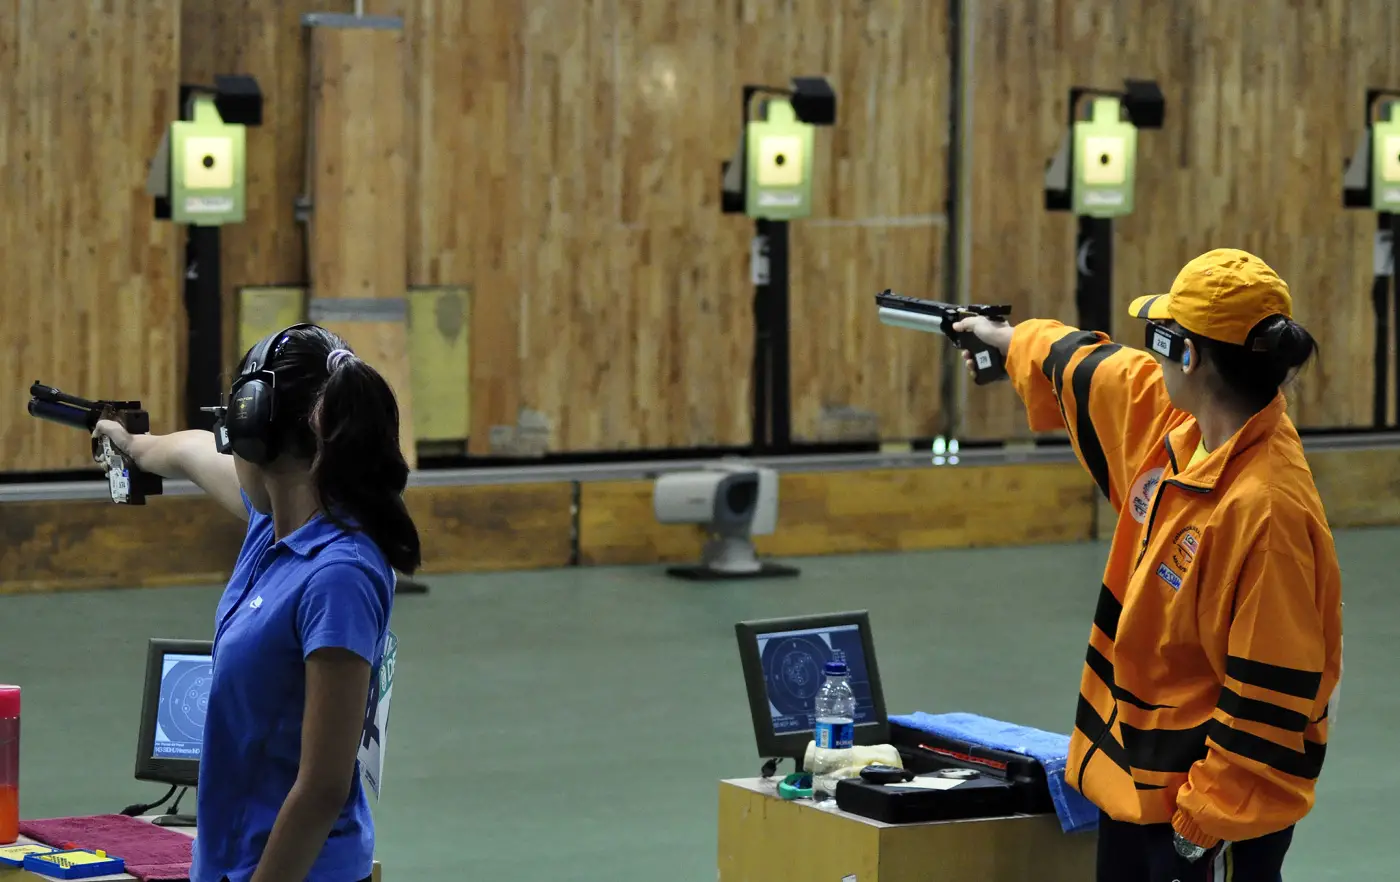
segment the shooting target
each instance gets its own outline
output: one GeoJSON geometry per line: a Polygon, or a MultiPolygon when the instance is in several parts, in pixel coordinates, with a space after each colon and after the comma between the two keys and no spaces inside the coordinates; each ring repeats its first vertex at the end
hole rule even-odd
{"type": "Polygon", "coordinates": [[[1107,185],[1122,184],[1126,179],[1125,145],[1122,136],[1094,136],[1085,137],[1085,153],[1080,164],[1083,183],[1093,185],[1107,185]]]}
{"type": "Polygon", "coordinates": [[[813,711],[815,698],[823,682],[823,667],[832,657],[831,650],[819,636],[813,635],[774,638],[768,641],[762,651],[762,666],[765,673],[767,692],[770,703],[777,713],[786,716],[810,715],[813,711]]]}
{"type": "Polygon", "coordinates": [[[762,138],[759,145],[757,181],[760,186],[796,186],[802,184],[804,177],[804,146],[802,137],[792,135],[770,135],[762,138]]]}
{"type": "Polygon", "coordinates": [[[185,139],[184,178],[186,188],[193,190],[223,190],[231,188],[234,182],[233,145],[228,136],[190,136],[185,139]]]}
{"type": "Polygon", "coordinates": [[[181,661],[174,664],[164,678],[162,689],[162,700],[158,715],[158,723],[166,738],[173,742],[197,744],[201,743],[212,677],[212,664],[206,661],[181,661]]]}
{"type": "Polygon", "coordinates": [[[1381,166],[1382,173],[1381,178],[1384,183],[1400,183],[1400,135],[1387,135],[1384,139],[1384,149],[1381,166]]]}

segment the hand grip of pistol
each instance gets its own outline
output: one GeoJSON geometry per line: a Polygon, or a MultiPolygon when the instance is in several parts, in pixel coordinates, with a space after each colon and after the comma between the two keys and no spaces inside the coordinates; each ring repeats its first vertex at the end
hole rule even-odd
{"type": "Polygon", "coordinates": [[[1011,306],[995,305],[961,305],[904,296],[887,289],[875,296],[881,322],[893,326],[943,334],[957,348],[970,354],[973,364],[974,380],[977,385],[986,385],[1006,378],[1005,359],[1001,351],[985,342],[971,332],[954,330],[952,326],[965,319],[982,317],[998,323],[1004,322],[1011,311],[1011,306]]]}
{"type": "MultiPolygon", "coordinates": [[[[985,342],[975,334],[969,331],[959,332],[949,329],[948,335],[956,347],[968,353],[972,357],[975,385],[986,385],[1007,378],[1004,355],[999,349],[985,342]]],[[[955,320],[970,317],[969,315],[960,315],[955,320]]]]}

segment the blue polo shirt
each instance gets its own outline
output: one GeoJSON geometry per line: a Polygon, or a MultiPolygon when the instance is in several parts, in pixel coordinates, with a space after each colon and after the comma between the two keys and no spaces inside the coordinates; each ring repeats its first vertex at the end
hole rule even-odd
{"type": "MultiPolygon", "coordinates": [[[[337,647],[355,652],[373,665],[372,690],[385,646],[393,596],[394,573],[377,546],[365,534],[346,531],[319,515],[277,543],[271,517],[254,511],[244,495],[250,521],[242,550],[217,610],[212,682],[204,728],[197,796],[197,831],[190,882],[245,882],[255,870],[279,812],[298,774],[305,693],[305,658],[318,648],[337,647]]],[[[307,880],[311,882],[356,882],[371,875],[374,840],[373,821],[357,767],[350,794],[307,880]]]]}

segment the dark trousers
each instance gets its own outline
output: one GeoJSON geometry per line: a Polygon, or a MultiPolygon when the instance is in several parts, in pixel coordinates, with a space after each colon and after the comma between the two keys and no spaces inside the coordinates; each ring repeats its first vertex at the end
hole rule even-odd
{"type": "Polygon", "coordinates": [[[1141,825],[1115,821],[1101,813],[1097,841],[1097,882],[1281,882],[1283,862],[1293,835],[1293,827],[1255,839],[1218,845],[1193,862],[1188,862],[1176,853],[1170,824],[1141,825]]]}

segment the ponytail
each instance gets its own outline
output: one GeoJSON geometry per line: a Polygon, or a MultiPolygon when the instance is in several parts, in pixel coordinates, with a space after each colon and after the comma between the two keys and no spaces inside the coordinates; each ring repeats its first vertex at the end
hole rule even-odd
{"type": "Polygon", "coordinates": [[[1306,329],[1291,319],[1277,316],[1256,328],[1258,341],[1255,348],[1263,352],[1274,372],[1284,378],[1281,382],[1285,382],[1317,352],[1317,343],[1306,329]]]}
{"type": "Polygon", "coordinates": [[[1318,351],[1317,342],[1303,326],[1283,315],[1275,315],[1261,321],[1254,327],[1243,345],[1228,344],[1188,332],[1187,336],[1213,367],[1218,393],[1238,402],[1252,413],[1262,410],[1318,351]]]}
{"type": "Polygon", "coordinates": [[[327,360],[329,375],[323,386],[311,422],[316,444],[310,473],[325,515],[344,528],[362,530],[380,549],[394,569],[410,575],[422,564],[419,534],[402,498],[410,470],[401,450],[399,409],[391,387],[372,366],[343,349],[336,349],[327,360]],[[341,515],[347,516],[353,523],[344,523],[341,515]]]}

